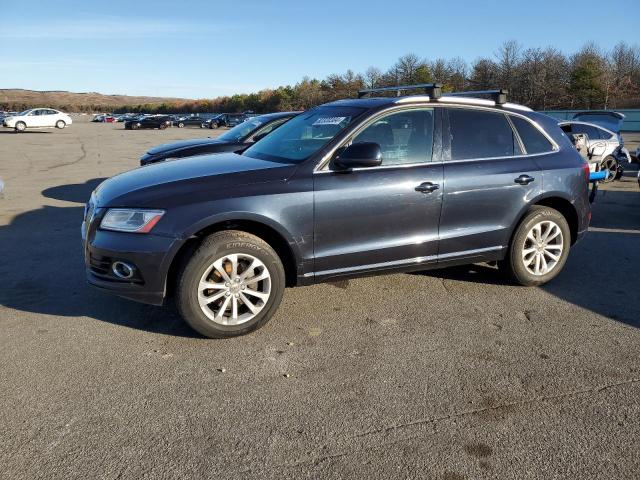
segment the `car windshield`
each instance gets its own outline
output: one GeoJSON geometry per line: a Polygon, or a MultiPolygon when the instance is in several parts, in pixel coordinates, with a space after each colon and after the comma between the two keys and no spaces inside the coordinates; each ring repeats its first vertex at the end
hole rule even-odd
{"type": "Polygon", "coordinates": [[[246,121],[236,126],[228,131],[222,135],[217,138],[224,141],[239,141],[248,136],[252,132],[264,123],[258,119],[254,118],[246,121]]]}
{"type": "Polygon", "coordinates": [[[24,116],[28,114],[28,113],[32,111],[32,109],[27,109],[29,110],[26,110],[15,115],[18,116],[24,116]]]}
{"type": "Polygon", "coordinates": [[[334,106],[322,106],[310,110],[295,117],[245,151],[244,155],[261,159],[292,162],[298,163],[308,158],[322,148],[355,119],[366,110],[362,108],[334,106]]]}

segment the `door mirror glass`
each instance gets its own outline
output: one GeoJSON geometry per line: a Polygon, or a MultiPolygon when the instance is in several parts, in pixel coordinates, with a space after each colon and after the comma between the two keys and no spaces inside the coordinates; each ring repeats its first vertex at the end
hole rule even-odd
{"type": "Polygon", "coordinates": [[[380,145],[378,143],[370,142],[359,142],[351,145],[342,151],[336,158],[334,163],[341,169],[362,168],[378,166],[382,164],[382,153],[380,145]]]}

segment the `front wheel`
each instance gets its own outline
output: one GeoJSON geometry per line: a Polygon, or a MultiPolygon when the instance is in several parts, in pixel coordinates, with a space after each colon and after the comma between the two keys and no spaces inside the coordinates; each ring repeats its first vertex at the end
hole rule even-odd
{"type": "Polygon", "coordinates": [[[56,123],[56,128],[60,129],[64,129],[66,125],[65,121],[59,120],[56,123]]]}
{"type": "Polygon", "coordinates": [[[22,132],[26,130],[26,126],[25,122],[20,121],[15,124],[15,131],[18,132],[22,132]]]}
{"type": "Polygon", "coordinates": [[[285,275],[282,263],[276,252],[266,242],[255,236],[244,232],[228,230],[216,233],[206,238],[179,272],[177,280],[176,305],[182,317],[195,330],[208,338],[227,338],[246,334],[266,324],[276,311],[281,301],[285,285],[285,275]]]}
{"type": "Polygon", "coordinates": [[[179,127],[177,128],[182,128],[184,127],[184,123],[183,122],[179,122],[177,126],[179,127]]]}
{"type": "Polygon", "coordinates": [[[534,206],[525,216],[517,228],[512,240],[507,257],[499,264],[512,278],[516,282],[524,286],[535,286],[545,284],[559,274],[567,260],[570,247],[571,233],[565,217],[558,211],[549,207],[534,206]]]}

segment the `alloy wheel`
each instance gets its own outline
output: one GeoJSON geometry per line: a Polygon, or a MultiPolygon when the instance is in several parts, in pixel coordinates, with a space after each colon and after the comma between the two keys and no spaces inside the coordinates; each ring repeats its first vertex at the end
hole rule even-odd
{"type": "Polygon", "coordinates": [[[608,169],[608,174],[604,181],[606,183],[612,182],[616,177],[617,173],[618,163],[616,159],[612,157],[607,157],[602,163],[602,169],[608,169]]]}
{"type": "Polygon", "coordinates": [[[559,226],[554,222],[549,220],[545,220],[534,225],[530,230],[526,236],[522,251],[522,260],[525,267],[528,272],[536,276],[542,276],[547,274],[553,270],[561,259],[564,247],[563,235],[559,226]]]}
{"type": "Polygon", "coordinates": [[[205,271],[200,280],[198,287],[198,301],[201,309],[206,316],[215,323],[223,325],[238,325],[248,322],[253,318],[267,305],[271,292],[271,275],[264,263],[252,255],[237,253],[223,256],[212,263],[205,271]]]}

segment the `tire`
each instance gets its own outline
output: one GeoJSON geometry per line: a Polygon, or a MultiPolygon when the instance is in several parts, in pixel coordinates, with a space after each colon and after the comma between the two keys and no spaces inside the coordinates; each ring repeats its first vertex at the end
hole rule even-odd
{"type": "Polygon", "coordinates": [[[571,234],[569,226],[564,216],[556,210],[546,206],[533,206],[520,222],[512,238],[506,258],[498,264],[516,283],[525,286],[535,286],[547,283],[559,274],[566,262],[570,250],[571,234]],[[550,236],[559,230],[559,234],[549,241],[546,247],[538,246],[531,238],[530,234],[543,240],[548,228],[552,225],[556,227],[550,231],[550,236]],[[535,273],[537,266],[536,256],[541,255],[543,259],[540,263],[539,273],[535,273]],[[534,227],[541,225],[540,235],[533,232],[534,227]],[[543,265],[547,265],[548,271],[544,272],[543,265]],[[555,261],[550,255],[558,257],[555,261]],[[526,265],[533,258],[533,263],[526,265]]]}
{"type": "Polygon", "coordinates": [[[15,124],[15,128],[14,126],[16,132],[24,132],[26,129],[26,123],[22,121],[20,121],[15,124]]]}
{"type": "Polygon", "coordinates": [[[214,124],[212,121],[209,126],[210,129],[213,129],[218,128],[217,124],[214,124]]]}
{"type": "Polygon", "coordinates": [[[617,178],[618,174],[618,160],[612,156],[607,156],[602,160],[601,165],[601,169],[609,169],[610,173],[603,181],[605,183],[609,183],[613,181],[617,178]]]}
{"type": "Polygon", "coordinates": [[[181,122],[177,124],[178,128],[184,128],[184,123],[181,122]]]}
{"type": "Polygon", "coordinates": [[[285,285],[285,273],[281,260],[271,246],[256,236],[240,231],[229,230],[215,233],[205,239],[189,258],[184,262],[178,273],[176,287],[176,306],[181,316],[195,330],[208,338],[228,338],[246,334],[261,327],[268,322],[276,311],[281,301],[285,285]],[[202,280],[214,288],[208,289],[200,289],[202,280]],[[248,281],[239,283],[233,280],[244,275],[248,281]],[[246,300],[258,311],[254,313],[244,301],[246,300]],[[246,267],[250,264],[258,266],[251,270],[246,267]],[[237,266],[234,272],[233,257],[237,266]],[[236,304],[235,313],[232,307],[236,304]],[[222,275],[223,270],[227,278],[222,275]],[[254,295],[261,295],[262,299],[254,295]]]}
{"type": "Polygon", "coordinates": [[[158,128],[161,130],[163,130],[167,128],[167,125],[165,124],[160,124],[158,128]]]}
{"type": "Polygon", "coordinates": [[[55,125],[57,129],[64,129],[66,127],[66,123],[62,120],[58,120],[55,125]]]}

